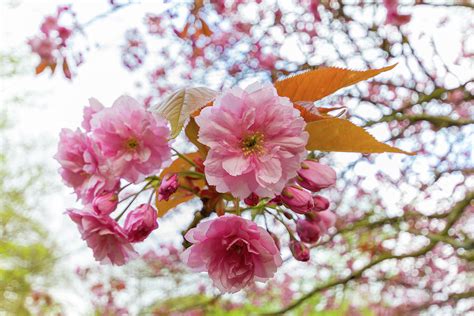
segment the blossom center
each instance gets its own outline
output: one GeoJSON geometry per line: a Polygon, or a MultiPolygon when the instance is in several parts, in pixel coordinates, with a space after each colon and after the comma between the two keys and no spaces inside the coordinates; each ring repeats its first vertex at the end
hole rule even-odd
{"type": "Polygon", "coordinates": [[[239,255],[242,254],[243,251],[246,246],[245,244],[242,240],[238,240],[231,245],[229,250],[232,252],[239,254],[239,255]]]}
{"type": "Polygon", "coordinates": [[[247,135],[242,139],[241,143],[241,147],[243,152],[245,156],[247,156],[251,154],[259,154],[263,152],[263,144],[264,136],[261,132],[257,132],[252,134],[247,135]]]}
{"type": "Polygon", "coordinates": [[[127,139],[126,146],[129,150],[135,150],[138,146],[139,144],[137,140],[133,138],[128,140],[127,139]]]}

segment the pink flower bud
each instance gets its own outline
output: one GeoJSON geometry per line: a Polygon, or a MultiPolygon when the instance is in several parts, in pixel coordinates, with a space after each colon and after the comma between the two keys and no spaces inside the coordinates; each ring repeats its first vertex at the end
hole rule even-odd
{"type": "Polygon", "coordinates": [[[319,239],[321,235],[321,231],[320,228],[316,222],[310,221],[302,219],[298,219],[296,227],[296,231],[301,240],[302,241],[308,243],[316,243],[319,239]]]}
{"type": "Polygon", "coordinates": [[[318,195],[314,195],[313,198],[314,206],[312,210],[316,212],[319,212],[327,210],[329,208],[330,204],[329,200],[328,200],[322,196],[318,195]]]}
{"type": "Polygon", "coordinates": [[[118,203],[118,197],[116,193],[112,192],[106,192],[94,197],[92,204],[94,210],[97,214],[102,215],[108,215],[114,211],[117,207],[118,203]]]}
{"type": "Polygon", "coordinates": [[[336,216],[333,212],[329,211],[324,211],[316,213],[312,220],[315,223],[320,227],[321,231],[321,235],[325,234],[328,230],[330,228],[334,226],[336,222],[336,216]]]}
{"type": "Polygon", "coordinates": [[[278,205],[282,205],[283,203],[280,195],[277,195],[266,204],[274,206],[278,205]]]}
{"type": "Polygon", "coordinates": [[[132,211],[128,214],[124,224],[124,230],[130,242],[137,242],[142,241],[147,238],[154,229],[158,228],[157,217],[157,211],[153,207],[148,204],[141,204],[139,207],[132,211]]]}
{"type": "Polygon", "coordinates": [[[318,215],[319,219],[321,220],[320,225],[321,226],[322,226],[327,230],[332,227],[336,224],[336,214],[330,211],[325,211],[323,212],[319,212],[318,215]]]}
{"type": "Polygon", "coordinates": [[[311,193],[299,187],[295,186],[289,186],[285,187],[281,195],[281,200],[287,207],[296,212],[302,214],[306,213],[314,207],[313,199],[311,193]]]}
{"type": "Polygon", "coordinates": [[[258,195],[252,192],[248,197],[244,199],[244,202],[249,206],[256,206],[259,202],[260,199],[258,195]]]}
{"type": "Polygon", "coordinates": [[[302,164],[302,168],[298,171],[298,175],[297,180],[300,185],[305,188],[311,191],[316,192],[320,190],[331,186],[335,184],[336,180],[336,172],[330,167],[312,160],[305,160],[302,164]]]}
{"type": "Polygon", "coordinates": [[[308,248],[301,242],[293,238],[290,242],[290,249],[293,255],[296,260],[306,262],[304,261],[309,261],[310,257],[310,252],[308,248]]]}
{"type": "Polygon", "coordinates": [[[176,173],[172,175],[164,178],[163,179],[159,188],[159,192],[158,199],[160,201],[164,200],[167,201],[171,195],[177,191],[179,185],[178,181],[178,177],[176,173]]]}

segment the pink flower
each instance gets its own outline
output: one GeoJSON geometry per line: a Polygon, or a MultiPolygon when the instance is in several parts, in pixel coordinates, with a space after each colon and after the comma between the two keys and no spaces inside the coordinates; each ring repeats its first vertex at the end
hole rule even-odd
{"type": "Polygon", "coordinates": [[[311,0],[310,3],[310,11],[313,15],[314,19],[315,22],[319,22],[321,21],[321,17],[318,11],[318,7],[320,3],[320,1],[318,0],[311,0]]]}
{"type": "Polygon", "coordinates": [[[126,40],[126,44],[122,46],[122,61],[124,66],[130,70],[134,70],[138,68],[143,64],[148,52],[145,41],[138,29],[131,29],[126,31],[125,36],[126,40]]]}
{"type": "Polygon", "coordinates": [[[459,89],[457,90],[456,90],[448,92],[447,99],[448,102],[453,103],[456,105],[457,105],[463,102],[465,97],[465,94],[463,90],[459,89]]]}
{"type": "Polygon", "coordinates": [[[318,241],[321,235],[321,230],[319,226],[314,222],[303,219],[298,219],[296,227],[296,231],[301,240],[302,241],[308,243],[314,243],[318,241]]]}
{"type": "Polygon", "coordinates": [[[336,183],[336,172],[330,167],[312,160],[306,160],[301,164],[301,168],[298,172],[298,183],[303,187],[311,191],[316,192],[322,189],[330,187],[336,183]]]}
{"type": "Polygon", "coordinates": [[[112,192],[104,192],[94,198],[92,203],[94,211],[101,215],[108,215],[114,211],[117,207],[118,203],[118,197],[116,193],[112,192]]]}
{"type": "Polygon", "coordinates": [[[111,108],[106,108],[95,114],[91,121],[91,129],[93,136],[101,146],[105,156],[111,158],[120,172],[120,176],[129,181],[135,183],[142,181],[144,178],[158,171],[164,166],[170,162],[171,154],[168,139],[170,133],[166,121],[161,118],[155,118],[151,113],[147,111],[133,98],[126,96],[122,96],[116,100],[111,108]]]}
{"type": "Polygon", "coordinates": [[[159,188],[158,195],[158,200],[161,201],[163,200],[168,201],[169,197],[174,193],[177,191],[179,185],[178,181],[178,177],[177,174],[173,174],[173,175],[165,177],[162,181],[159,188]]]}
{"type": "Polygon", "coordinates": [[[94,115],[104,109],[104,107],[98,100],[94,98],[90,98],[89,101],[89,105],[88,107],[84,107],[83,112],[83,119],[82,124],[81,124],[84,129],[89,132],[91,128],[90,122],[94,115]]]}
{"type": "Polygon", "coordinates": [[[237,87],[226,91],[214,101],[214,105],[203,109],[196,119],[196,123],[200,126],[199,141],[211,148],[205,161],[205,173],[208,183],[216,186],[216,190],[221,193],[229,192],[236,197],[243,199],[249,196],[252,192],[261,197],[271,197],[281,192],[289,179],[295,177],[300,164],[306,155],[305,146],[309,135],[304,130],[305,123],[298,111],[294,109],[291,103],[287,98],[279,97],[275,89],[271,84],[263,85],[256,83],[243,90],[237,87]]]}
{"type": "Polygon", "coordinates": [[[89,137],[78,130],[62,129],[60,135],[60,139],[57,154],[53,157],[61,164],[60,173],[65,183],[73,188],[78,197],[86,203],[90,203],[96,195],[103,191],[113,191],[119,184],[119,180],[114,177],[110,165],[103,157],[98,147],[89,137]]]}
{"type": "Polygon", "coordinates": [[[304,262],[309,261],[310,257],[310,250],[301,242],[295,239],[292,239],[289,246],[292,253],[292,254],[296,260],[304,262]]]}
{"type": "Polygon", "coordinates": [[[83,211],[74,209],[71,209],[66,212],[77,225],[82,237],[93,251],[94,256],[96,260],[102,263],[110,263],[116,265],[122,265],[134,258],[138,255],[133,248],[122,229],[114,220],[107,216],[101,216],[92,211],[87,210],[83,211]]]}
{"type": "Polygon", "coordinates": [[[282,202],[289,208],[295,212],[302,214],[306,213],[314,207],[313,197],[312,197],[311,193],[299,187],[295,186],[287,186],[283,191],[280,197],[282,202]]]}
{"type": "Polygon", "coordinates": [[[327,210],[329,208],[330,204],[329,200],[328,200],[322,196],[318,195],[314,195],[316,196],[313,196],[314,208],[313,206],[312,211],[317,212],[319,212],[327,210]]]}
{"type": "Polygon", "coordinates": [[[61,42],[63,46],[66,46],[66,41],[68,40],[72,33],[72,30],[68,28],[60,26],[57,30],[59,38],[61,39],[61,42]]]}
{"type": "Polygon", "coordinates": [[[130,242],[139,242],[145,240],[150,234],[154,230],[158,228],[157,215],[157,211],[153,207],[148,204],[142,204],[127,215],[124,225],[124,230],[130,242]]]}
{"type": "Polygon", "coordinates": [[[190,230],[184,237],[193,245],[182,254],[183,261],[191,268],[196,271],[207,271],[214,284],[220,291],[234,293],[256,281],[262,282],[272,277],[282,262],[279,251],[274,241],[268,232],[251,221],[234,215],[226,215],[215,219],[200,223],[197,227],[190,230]]]}

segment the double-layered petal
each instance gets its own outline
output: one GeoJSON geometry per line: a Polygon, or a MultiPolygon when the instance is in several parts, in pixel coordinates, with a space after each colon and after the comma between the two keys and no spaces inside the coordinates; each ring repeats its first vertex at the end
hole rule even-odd
{"type": "Polygon", "coordinates": [[[199,128],[199,141],[209,147],[209,153],[204,163],[206,178],[209,184],[215,185],[218,192],[229,192],[236,197],[244,199],[253,193],[261,197],[272,197],[280,193],[291,178],[295,177],[301,162],[306,155],[305,146],[309,135],[304,131],[305,123],[299,112],[294,109],[289,99],[279,96],[272,84],[263,85],[256,83],[244,89],[236,87],[223,92],[214,102],[213,106],[204,108],[196,119],[199,128]]]}
{"type": "Polygon", "coordinates": [[[213,220],[200,223],[197,227],[190,230],[184,238],[194,244],[184,252],[182,256],[185,263],[195,271],[207,271],[215,286],[223,292],[236,292],[255,281],[262,282],[272,277],[282,262],[279,250],[268,232],[251,221],[235,215],[226,215],[213,220]]]}

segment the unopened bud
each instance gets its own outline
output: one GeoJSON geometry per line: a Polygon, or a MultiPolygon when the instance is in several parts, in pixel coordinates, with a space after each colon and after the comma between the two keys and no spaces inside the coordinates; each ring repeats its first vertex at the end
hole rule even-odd
{"type": "Polygon", "coordinates": [[[302,168],[298,171],[298,175],[297,180],[300,185],[305,188],[313,192],[316,192],[320,190],[331,186],[335,184],[336,180],[336,172],[330,167],[312,160],[305,160],[302,164],[302,168]]]}
{"type": "Polygon", "coordinates": [[[306,262],[304,261],[309,261],[310,257],[310,252],[308,248],[301,242],[295,239],[292,239],[289,246],[291,251],[293,255],[296,260],[306,262]]]}

